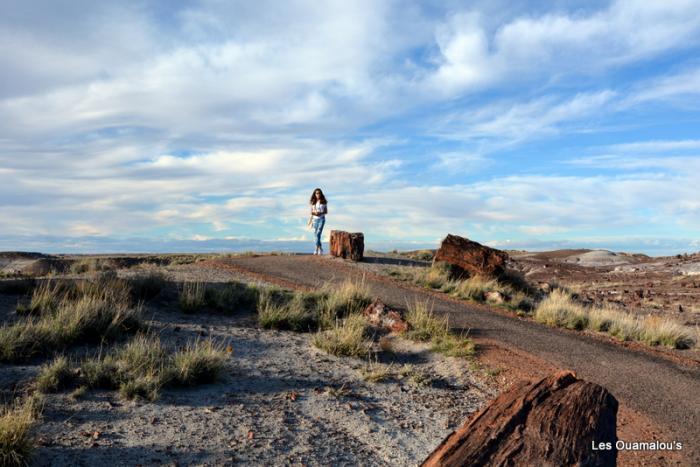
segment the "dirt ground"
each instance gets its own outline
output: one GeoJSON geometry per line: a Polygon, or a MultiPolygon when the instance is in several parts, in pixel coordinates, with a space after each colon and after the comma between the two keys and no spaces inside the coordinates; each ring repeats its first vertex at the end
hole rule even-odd
{"type": "MultiPolygon", "coordinates": [[[[34,459],[36,465],[355,465],[417,465],[463,420],[512,383],[544,375],[555,368],[550,363],[487,339],[477,340],[481,350],[477,362],[441,357],[423,347],[396,337],[392,343],[394,354],[380,362],[391,365],[392,376],[380,383],[365,382],[361,373],[376,362],[330,356],[311,346],[312,335],[259,329],[253,315],[241,313],[230,316],[212,313],[184,314],[177,309],[175,289],[146,304],[145,315],[151,329],[168,345],[176,347],[202,337],[231,343],[234,349],[221,382],[193,389],[164,391],[157,402],[125,402],[113,391],[91,391],[78,401],[63,393],[47,396],[38,435],[39,447],[34,459]]],[[[511,252],[512,267],[521,271],[531,283],[565,284],[593,303],[612,302],[633,312],[666,314],[692,325],[698,325],[700,297],[700,255],[660,258],[582,250],[543,253],[511,252]]],[[[186,282],[218,283],[235,280],[257,284],[306,287],[289,280],[232,267],[210,267],[211,255],[101,257],[123,277],[147,273],[154,268],[165,272],[172,283],[186,282]]],[[[25,273],[79,278],[93,273],[75,273],[70,266],[86,258],[11,255],[0,257],[0,274],[6,278],[25,273]]],[[[652,420],[622,405],[618,422],[619,435],[628,439],[657,439],[665,433],[652,420]]],[[[0,392],[6,399],[28,387],[44,359],[25,364],[0,366],[0,392]]],[[[346,266],[381,275],[388,268],[426,267],[431,263],[424,257],[396,254],[372,255],[364,263],[347,263],[346,266]]],[[[686,465],[682,456],[622,452],[619,465],[686,465]]],[[[18,296],[0,292],[0,321],[14,321],[18,296]]],[[[95,355],[99,348],[75,349],[75,354],[95,355]]]]}
{"type": "MultiPolygon", "coordinates": [[[[392,342],[393,354],[382,357],[382,362],[334,357],[312,347],[310,334],[259,329],[253,314],[222,315],[212,313],[182,314],[170,293],[146,305],[145,314],[151,332],[157,333],[165,344],[176,348],[201,337],[230,343],[234,349],[221,382],[196,388],[164,391],[157,402],[125,402],[113,391],[91,391],[77,401],[65,393],[47,395],[38,433],[39,447],[34,458],[35,465],[309,465],[417,465],[469,414],[473,413],[496,394],[496,381],[463,359],[447,358],[431,352],[425,347],[397,337],[392,342]],[[379,363],[391,365],[392,376],[380,383],[366,382],[361,371],[379,363]]],[[[195,263],[161,267],[172,281],[224,282],[231,280],[251,280],[233,272],[201,268],[195,263]]],[[[43,359],[20,365],[3,365],[0,371],[0,385],[6,396],[27,386],[35,376],[43,359]]],[[[13,320],[17,296],[0,294],[2,321],[13,320]]],[[[122,277],[141,273],[142,267],[119,270],[122,277]]],[[[96,354],[97,348],[77,349],[76,354],[96,354]]]]}

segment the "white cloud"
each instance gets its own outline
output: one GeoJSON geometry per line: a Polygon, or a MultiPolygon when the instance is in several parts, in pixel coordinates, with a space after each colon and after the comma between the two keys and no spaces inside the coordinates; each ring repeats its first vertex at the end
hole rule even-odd
{"type": "Polygon", "coordinates": [[[615,1],[606,9],[586,14],[574,13],[554,13],[537,16],[518,16],[488,29],[485,20],[477,13],[457,13],[437,33],[440,66],[431,80],[435,90],[451,93],[462,90],[471,91],[505,81],[511,82],[533,77],[555,78],[576,73],[595,73],[607,68],[655,56],[660,52],[696,45],[700,37],[700,3],[696,0],[682,0],[660,3],[638,0],[615,1]]]}

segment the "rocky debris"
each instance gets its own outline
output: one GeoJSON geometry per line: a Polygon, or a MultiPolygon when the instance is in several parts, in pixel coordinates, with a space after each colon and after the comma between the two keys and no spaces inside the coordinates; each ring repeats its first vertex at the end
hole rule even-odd
{"type": "Polygon", "coordinates": [[[490,277],[497,276],[504,272],[508,256],[505,252],[485,246],[473,241],[456,235],[448,234],[442,242],[434,258],[433,263],[443,262],[449,264],[452,268],[452,273],[454,277],[461,278],[476,275],[488,276],[490,277]]]}
{"type": "Polygon", "coordinates": [[[333,230],[330,233],[330,252],[332,256],[345,258],[355,261],[362,261],[364,250],[364,237],[363,233],[352,233],[343,231],[333,230]]]}
{"type": "Polygon", "coordinates": [[[422,465],[426,467],[476,465],[503,466],[507,465],[606,466],[616,465],[616,420],[618,401],[604,388],[596,384],[579,380],[572,371],[560,371],[536,382],[517,385],[498,397],[446,438],[422,465]],[[610,449],[605,446],[601,448],[599,443],[610,443],[610,449]],[[593,449],[594,442],[600,449],[593,449]]]}
{"type": "Polygon", "coordinates": [[[399,312],[391,309],[380,300],[376,299],[371,304],[367,306],[363,312],[364,315],[372,325],[390,331],[388,332],[400,333],[408,330],[408,324],[403,318],[399,312]]]}

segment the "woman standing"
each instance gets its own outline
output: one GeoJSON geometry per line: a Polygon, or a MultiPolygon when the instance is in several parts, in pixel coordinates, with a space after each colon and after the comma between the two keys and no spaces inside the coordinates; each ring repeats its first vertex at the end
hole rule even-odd
{"type": "Polygon", "coordinates": [[[313,192],[310,199],[311,211],[311,216],[308,223],[313,227],[315,238],[316,247],[314,255],[318,255],[323,254],[321,239],[322,232],[325,224],[325,217],[328,212],[327,205],[327,201],[321,189],[317,187],[313,192]]]}

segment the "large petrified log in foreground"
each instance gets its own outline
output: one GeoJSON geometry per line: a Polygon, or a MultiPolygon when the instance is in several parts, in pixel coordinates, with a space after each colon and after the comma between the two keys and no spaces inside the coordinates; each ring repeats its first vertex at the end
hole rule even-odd
{"type": "Polygon", "coordinates": [[[330,235],[330,252],[332,256],[348,258],[354,261],[361,261],[363,257],[364,247],[364,235],[361,233],[353,233],[335,230],[331,230],[330,235]]]}
{"type": "Polygon", "coordinates": [[[445,439],[441,444],[423,463],[423,467],[448,466],[499,466],[526,465],[549,466],[614,466],[616,462],[616,418],[618,402],[605,388],[596,384],[579,380],[571,371],[561,371],[537,382],[518,385],[501,395],[445,439]],[[593,443],[610,443],[610,450],[594,449],[593,443]]]}
{"type": "Polygon", "coordinates": [[[440,262],[448,263],[451,267],[453,276],[460,278],[476,275],[489,276],[499,276],[505,269],[506,263],[508,256],[505,252],[488,247],[468,239],[456,235],[448,234],[443,240],[433,260],[433,264],[440,262]]]}

